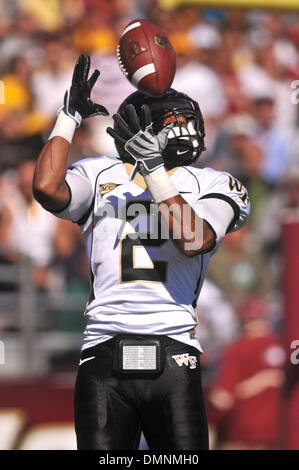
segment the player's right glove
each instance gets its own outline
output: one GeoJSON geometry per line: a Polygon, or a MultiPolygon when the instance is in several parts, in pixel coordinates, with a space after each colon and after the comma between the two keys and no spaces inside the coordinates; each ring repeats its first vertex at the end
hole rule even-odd
{"type": "Polygon", "coordinates": [[[93,102],[90,98],[91,91],[101,73],[96,69],[88,80],[88,78],[90,67],[90,57],[82,54],[79,57],[74,70],[71,88],[65,93],[64,100],[64,106],[58,110],[58,114],[61,110],[76,121],[77,127],[80,126],[82,119],[88,118],[97,115],[101,115],[108,116],[109,114],[105,107],[93,102]]]}

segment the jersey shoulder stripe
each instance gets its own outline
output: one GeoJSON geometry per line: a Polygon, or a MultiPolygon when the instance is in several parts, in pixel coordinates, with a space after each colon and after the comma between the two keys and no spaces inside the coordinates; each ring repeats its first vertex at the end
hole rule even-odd
{"type": "Polygon", "coordinates": [[[231,198],[228,196],[224,194],[218,193],[209,193],[198,199],[201,200],[214,198],[215,199],[219,199],[227,202],[232,208],[234,213],[234,217],[232,221],[227,229],[226,233],[228,233],[233,229],[240,217],[240,208],[236,202],[231,198]]]}
{"type": "MultiPolygon", "coordinates": [[[[182,166],[184,167],[181,167],[185,170],[195,178],[197,185],[198,191],[200,194],[200,185],[198,175],[197,177],[196,172],[193,172],[193,167],[182,166]]],[[[195,167],[194,170],[196,170],[195,167]]]]}
{"type": "Polygon", "coordinates": [[[71,165],[68,169],[68,171],[72,171],[77,172],[87,177],[90,181],[92,185],[95,181],[99,173],[104,170],[116,164],[120,164],[123,163],[119,160],[114,159],[104,156],[99,156],[101,157],[85,158],[77,161],[71,165]]]}

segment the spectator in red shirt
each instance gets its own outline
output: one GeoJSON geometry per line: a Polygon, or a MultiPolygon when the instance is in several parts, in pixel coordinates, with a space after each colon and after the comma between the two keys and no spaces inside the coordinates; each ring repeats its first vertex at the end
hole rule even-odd
{"type": "Polygon", "coordinates": [[[285,358],[285,353],[278,339],[273,333],[268,316],[268,308],[266,302],[261,298],[253,298],[246,301],[241,310],[242,333],[238,340],[231,344],[224,353],[223,360],[209,394],[209,421],[216,426],[220,443],[219,447],[223,449],[264,449],[275,448],[279,447],[281,412],[281,405],[280,393],[284,378],[283,369],[285,358]]]}

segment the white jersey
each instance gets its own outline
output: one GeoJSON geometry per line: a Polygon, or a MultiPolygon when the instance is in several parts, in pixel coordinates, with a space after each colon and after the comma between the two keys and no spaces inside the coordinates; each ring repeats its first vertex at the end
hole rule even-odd
{"type": "Polygon", "coordinates": [[[182,342],[194,345],[201,349],[191,332],[198,322],[195,307],[208,266],[210,257],[215,252],[225,233],[238,229],[246,222],[249,212],[249,203],[246,191],[242,185],[229,174],[218,172],[208,168],[200,169],[186,166],[172,170],[169,175],[181,195],[194,209],[198,215],[206,220],[215,232],[216,245],[212,252],[192,257],[188,257],[180,252],[171,239],[161,239],[157,233],[155,237],[147,235],[150,208],[154,207],[151,195],[139,173],[132,182],[129,177],[132,166],[106,157],[91,159],[85,159],[76,163],[68,170],[66,180],[70,188],[71,201],[68,207],[56,216],[69,219],[79,224],[86,242],[91,278],[92,292],[86,312],[88,321],[84,334],[83,349],[95,345],[121,333],[167,335],[182,342]]]}

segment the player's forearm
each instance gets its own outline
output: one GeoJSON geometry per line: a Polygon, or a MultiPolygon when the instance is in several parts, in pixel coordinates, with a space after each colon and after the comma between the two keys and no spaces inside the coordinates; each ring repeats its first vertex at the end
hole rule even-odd
{"type": "Polygon", "coordinates": [[[206,222],[198,216],[192,208],[181,196],[178,192],[175,186],[167,174],[163,166],[151,173],[144,176],[146,182],[155,202],[159,204],[159,209],[163,217],[164,226],[169,235],[181,252],[188,256],[193,256],[205,252],[213,246],[214,242],[214,234],[206,222]]]}
{"type": "Polygon", "coordinates": [[[67,185],[65,179],[67,168],[67,163],[70,146],[76,127],[76,123],[74,119],[64,113],[64,111],[60,111],[59,115],[48,141],[41,152],[38,158],[33,181],[33,192],[36,199],[44,208],[50,211],[58,212],[64,209],[68,204],[70,197],[70,193],[67,185]]]}
{"type": "Polygon", "coordinates": [[[214,245],[214,235],[207,223],[197,215],[190,205],[179,195],[177,195],[166,200],[158,204],[161,213],[163,218],[163,221],[167,226],[170,237],[181,252],[190,257],[207,251],[214,245]]]}
{"type": "Polygon", "coordinates": [[[50,211],[57,212],[61,211],[67,206],[70,201],[71,196],[68,186],[65,181],[67,166],[67,162],[70,146],[76,127],[80,126],[82,119],[98,115],[109,115],[108,111],[102,106],[93,102],[90,98],[91,91],[99,76],[100,72],[96,69],[88,80],[90,65],[90,57],[80,54],[74,70],[72,84],[69,90],[65,93],[64,100],[64,105],[60,111],[55,125],[48,142],[43,149],[38,159],[33,184],[33,189],[34,195],[44,208],[50,211]]]}
{"type": "Polygon", "coordinates": [[[37,201],[46,209],[51,211],[58,212],[64,208],[68,203],[70,196],[69,190],[65,181],[67,166],[68,155],[70,147],[70,143],[65,139],[56,135],[48,141],[42,150],[38,158],[33,180],[33,194],[37,201]]]}

